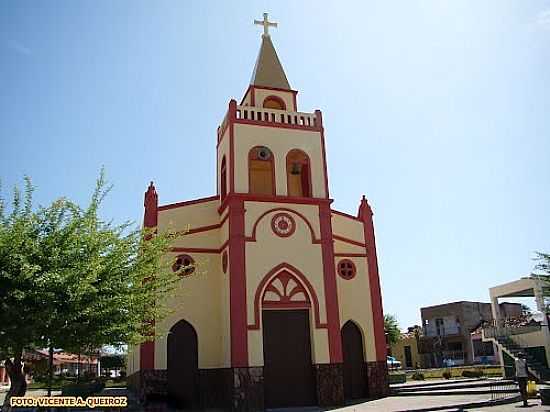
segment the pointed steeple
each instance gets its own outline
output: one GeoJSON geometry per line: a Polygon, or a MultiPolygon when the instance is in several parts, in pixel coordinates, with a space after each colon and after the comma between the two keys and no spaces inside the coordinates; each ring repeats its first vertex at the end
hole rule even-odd
{"type": "Polygon", "coordinates": [[[276,23],[271,23],[267,21],[267,13],[264,13],[264,21],[255,21],[255,24],[260,24],[264,26],[264,33],[262,36],[262,41],[257,60],[255,65],[250,84],[256,86],[260,86],[277,88],[291,90],[290,86],[282,66],[276,52],[268,32],[268,27],[271,26],[276,27],[276,23]]]}

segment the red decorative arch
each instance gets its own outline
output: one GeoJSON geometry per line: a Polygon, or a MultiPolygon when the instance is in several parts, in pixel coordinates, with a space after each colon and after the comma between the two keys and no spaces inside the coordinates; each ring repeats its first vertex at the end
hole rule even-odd
{"type": "Polygon", "coordinates": [[[320,313],[318,297],[313,287],[307,278],[295,267],[285,262],[278,265],[269,271],[264,277],[256,289],[254,303],[254,323],[248,326],[248,330],[256,330],[260,329],[260,313],[261,307],[272,308],[309,308],[313,302],[313,307],[315,326],[318,329],[328,328],[328,324],[320,322],[320,313]],[[301,298],[301,292],[305,298],[301,298]]]}
{"type": "Polygon", "coordinates": [[[286,270],[282,270],[274,277],[270,280],[263,293],[262,302],[263,307],[303,307],[310,307],[310,300],[306,290],[302,284],[296,277],[286,270]]]}
{"type": "Polygon", "coordinates": [[[267,215],[273,212],[282,211],[297,215],[305,222],[310,230],[312,242],[314,244],[320,244],[321,240],[316,238],[313,228],[311,224],[305,216],[299,212],[292,209],[286,208],[275,208],[267,211],[258,217],[253,226],[252,233],[250,237],[246,237],[246,241],[251,241],[256,242],[256,233],[257,227],[260,221],[267,215]]]}

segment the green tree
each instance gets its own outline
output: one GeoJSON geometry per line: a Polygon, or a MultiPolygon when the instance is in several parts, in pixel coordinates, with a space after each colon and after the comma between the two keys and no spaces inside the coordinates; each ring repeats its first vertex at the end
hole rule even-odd
{"type": "Polygon", "coordinates": [[[399,325],[394,315],[388,314],[384,314],[384,330],[388,337],[388,344],[392,345],[398,342],[401,334],[400,330],[399,325]]]}
{"type": "MultiPolygon", "coordinates": [[[[543,283],[543,288],[550,288],[550,253],[536,252],[535,260],[537,262],[535,266],[534,271],[531,276],[536,277],[539,281],[543,283]]],[[[546,297],[545,304],[546,313],[550,315],[550,300],[546,297]]]]}
{"type": "Polygon", "coordinates": [[[4,202],[0,197],[0,304],[0,357],[5,360],[11,384],[3,409],[8,407],[10,397],[24,395],[26,388],[22,367],[23,349],[36,347],[62,348],[80,353],[106,345],[138,344],[155,336],[153,320],[161,320],[168,312],[164,297],[173,292],[180,277],[171,270],[171,262],[162,258],[169,249],[171,240],[178,235],[169,233],[158,234],[150,230],[133,229],[129,222],[119,225],[102,220],[98,214],[101,203],[109,191],[102,171],[88,207],[83,208],[64,198],[54,201],[50,206],[34,208],[32,200],[33,187],[27,178],[23,197],[16,187],[14,191],[11,212],[7,212],[4,202]]]}

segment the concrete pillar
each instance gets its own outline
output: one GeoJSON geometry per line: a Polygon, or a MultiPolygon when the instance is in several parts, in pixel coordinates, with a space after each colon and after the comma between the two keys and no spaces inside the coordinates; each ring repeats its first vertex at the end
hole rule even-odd
{"type": "Polygon", "coordinates": [[[491,308],[494,321],[495,322],[495,326],[500,326],[502,325],[502,321],[500,312],[500,308],[498,302],[498,297],[496,296],[491,296],[491,308]]]}

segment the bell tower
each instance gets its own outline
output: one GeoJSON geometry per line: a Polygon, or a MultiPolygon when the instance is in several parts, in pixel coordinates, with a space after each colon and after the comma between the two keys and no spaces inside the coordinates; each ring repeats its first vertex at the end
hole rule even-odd
{"type": "Polygon", "coordinates": [[[222,203],[228,193],[261,196],[305,198],[328,198],[328,182],[321,111],[317,110],[312,113],[298,112],[297,97],[298,92],[291,88],[270,36],[268,27],[276,27],[276,23],[269,22],[265,13],[264,20],[254,22],[264,27],[260,48],[249,85],[239,105],[234,99],[230,101],[227,113],[218,129],[217,160],[217,187],[222,203]]]}

